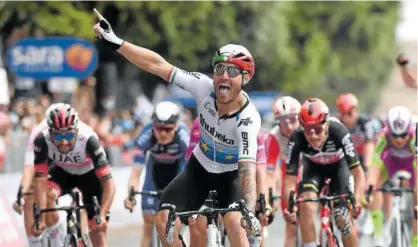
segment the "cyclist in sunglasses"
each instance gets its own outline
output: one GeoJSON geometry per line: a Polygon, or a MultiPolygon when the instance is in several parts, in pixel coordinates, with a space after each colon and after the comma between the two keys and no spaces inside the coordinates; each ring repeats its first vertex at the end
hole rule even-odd
{"type": "MultiPolygon", "coordinates": [[[[143,169],[146,169],[145,179],[142,190],[147,191],[162,191],[183,169],[185,161],[185,155],[189,142],[189,131],[185,125],[179,121],[180,115],[180,111],[176,104],[166,101],[160,103],[156,106],[152,116],[152,123],[146,125],[135,141],[136,153],[132,170],[128,184],[128,191],[133,187],[137,191],[139,184],[139,179],[143,169]]],[[[142,195],[142,211],[144,223],[141,244],[142,247],[146,247],[150,246],[152,233],[154,226],[156,214],[159,206],[159,199],[151,196],[142,195]]],[[[124,203],[127,209],[132,210],[137,201],[132,201],[127,198],[124,203]]]]}
{"type": "MultiPolygon", "coordinates": [[[[285,162],[287,150],[287,144],[290,136],[300,125],[298,117],[301,107],[300,102],[294,98],[289,96],[285,96],[278,99],[273,105],[272,109],[276,119],[276,124],[267,136],[266,141],[267,169],[269,187],[273,187],[274,194],[281,193],[282,197],[280,201],[280,205],[284,214],[287,207],[288,197],[290,191],[295,190],[296,185],[296,181],[290,181],[294,176],[290,176],[286,177],[286,164],[285,162]],[[279,165],[281,169],[276,169],[279,165]],[[281,186],[281,189],[276,187],[281,186]]],[[[284,247],[296,246],[297,230],[297,226],[288,220],[286,220],[284,247]]],[[[275,210],[279,205],[274,205],[275,210]]]]}
{"type": "MultiPolygon", "coordinates": [[[[416,169],[415,152],[415,125],[412,123],[411,114],[408,108],[404,106],[394,106],[388,112],[386,126],[380,135],[374,151],[373,159],[368,176],[368,184],[367,189],[371,185],[375,187],[380,187],[398,171],[407,171],[412,175],[410,180],[405,187],[416,186],[416,175],[414,170],[416,169]]],[[[385,232],[384,222],[387,222],[391,215],[391,203],[383,203],[386,202],[391,202],[392,195],[387,193],[383,194],[383,200],[381,192],[374,195],[374,199],[369,205],[369,209],[372,214],[374,229],[374,246],[385,246],[390,240],[385,239],[385,235],[390,237],[390,232],[385,232]],[[382,204],[384,211],[382,213],[382,204]]],[[[414,228],[414,233],[411,246],[417,246],[418,242],[416,228],[414,228]]],[[[414,199],[416,203],[416,193],[414,193],[414,199]]],[[[417,222],[415,220],[412,224],[416,226],[417,222]]]]}
{"type": "Polygon", "coordinates": [[[348,128],[350,133],[356,150],[359,156],[360,161],[364,171],[366,172],[371,162],[374,148],[375,138],[380,128],[376,128],[375,120],[372,118],[364,116],[359,116],[358,111],[358,100],[356,96],[350,93],[345,93],[347,94],[342,94],[337,98],[336,103],[339,113],[338,119],[348,128]]]}
{"type": "MultiPolygon", "coordinates": [[[[118,52],[138,67],[179,86],[193,95],[197,105],[197,111],[199,115],[201,137],[199,143],[199,148],[195,148],[183,172],[167,186],[161,198],[160,209],[157,218],[157,229],[164,246],[180,246],[181,242],[178,238],[180,223],[175,229],[173,243],[168,243],[165,237],[165,232],[169,209],[174,205],[178,211],[198,210],[203,204],[210,190],[217,190],[219,207],[224,208],[244,198],[250,213],[251,226],[247,225],[248,234],[258,234],[260,230],[260,223],[254,215],[257,197],[256,192],[256,169],[257,137],[261,124],[261,118],[256,108],[251,102],[247,94],[242,90],[245,85],[249,83],[255,72],[255,62],[250,52],[242,45],[229,44],[222,47],[216,52],[212,60],[213,74],[213,79],[201,73],[184,71],[172,65],[158,54],[150,50],[123,40],[116,36],[109,23],[96,9],[95,14],[100,21],[93,26],[96,35],[104,44],[118,52]]],[[[249,245],[245,230],[242,227],[240,212],[230,212],[224,215],[225,225],[228,232],[235,232],[227,235],[232,247],[245,247],[249,245]]]]}
{"type": "MultiPolygon", "coordinates": [[[[289,140],[288,147],[286,177],[293,176],[293,181],[296,181],[300,160],[301,153],[303,167],[302,176],[302,180],[299,184],[298,193],[301,198],[315,198],[319,193],[326,177],[331,179],[330,192],[338,194],[344,193],[353,192],[357,203],[364,192],[365,178],[363,170],[360,165],[359,159],[349,132],[347,128],[335,118],[330,118],[328,106],[321,100],[316,98],[312,98],[305,101],[302,106],[299,114],[300,128],[294,131],[289,140]]],[[[350,207],[352,216],[357,217],[359,205],[350,206],[341,200],[333,204],[333,212],[336,224],[342,234],[342,238],[344,246],[349,247],[357,247],[358,243],[350,213],[348,208],[350,207]]],[[[316,213],[317,205],[310,203],[303,203],[298,210],[300,210],[300,219],[299,223],[304,247],[316,247],[315,217],[316,213]]],[[[295,220],[295,212],[290,216],[295,220]]],[[[285,214],[290,214],[287,210],[285,214]]]]}
{"type": "MultiPolygon", "coordinates": [[[[93,204],[92,197],[96,196],[101,205],[101,225],[96,225],[94,220],[95,214],[92,208],[86,209],[90,228],[90,236],[93,246],[107,246],[106,237],[108,214],[115,195],[115,186],[108,160],[103,148],[100,144],[96,133],[87,125],[79,120],[78,113],[69,104],[59,104],[48,113],[46,120],[48,128],[44,129],[38,134],[33,142],[35,174],[35,198],[41,209],[54,207],[57,198],[77,188],[81,191],[84,204],[93,204]]],[[[54,227],[58,224],[59,216],[58,212],[52,212],[41,216],[38,229],[33,229],[34,236],[39,236],[46,227],[54,227]]],[[[63,246],[64,229],[55,231],[57,242],[56,246],[63,246]],[[62,243],[57,244],[60,238],[62,243]]]]}

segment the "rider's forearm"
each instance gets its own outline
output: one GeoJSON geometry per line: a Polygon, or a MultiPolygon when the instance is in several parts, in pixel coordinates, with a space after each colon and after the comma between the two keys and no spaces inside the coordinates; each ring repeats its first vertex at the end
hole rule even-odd
{"type": "Polygon", "coordinates": [[[143,167],[141,166],[134,166],[136,167],[132,167],[132,169],[128,184],[128,194],[132,187],[136,190],[138,190],[139,184],[139,179],[142,172],[143,167]]]}
{"type": "MultiPolygon", "coordinates": [[[[47,199],[46,186],[47,178],[42,176],[43,177],[36,177],[35,180],[34,190],[35,194],[35,202],[37,202],[39,206],[40,209],[42,209],[46,208],[47,204],[47,199]]],[[[41,214],[40,219],[44,219],[45,215],[46,214],[41,214]]]]}
{"type": "Polygon", "coordinates": [[[22,178],[21,179],[22,193],[27,193],[32,183],[35,171],[33,166],[25,166],[23,170],[22,178]]]}
{"type": "Polygon", "coordinates": [[[140,68],[155,75],[162,77],[163,79],[167,79],[169,73],[172,67],[165,59],[155,52],[145,48],[137,46],[126,41],[122,45],[118,50],[118,52],[131,62],[140,68]]]}
{"type": "Polygon", "coordinates": [[[268,190],[266,178],[267,177],[266,173],[266,169],[265,166],[262,166],[260,165],[256,167],[256,180],[257,194],[258,196],[261,192],[262,193],[265,195],[266,202],[270,201],[269,200],[268,190]]]}
{"type": "Polygon", "coordinates": [[[372,161],[373,154],[374,152],[374,148],[375,146],[373,142],[371,141],[370,141],[366,143],[364,147],[364,163],[367,168],[369,168],[372,161]]]}
{"type": "Polygon", "coordinates": [[[115,195],[116,190],[115,187],[115,183],[113,178],[107,178],[107,179],[101,181],[103,189],[103,191],[101,205],[101,212],[103,216],[107,214],[113,202],[115,195]]]}
{"type": "Polygon", "coordinates": [[[404,81],[408,86],[413,88],[417,88],[417,83],[416,78],[412,76],[409,70],[406,66],[401,66],[400,69],[401,75],[404,81]]]}
{"type": "Polygon", "coordinates": [[[256,189],[256,166],[254,163],[248,162],[240,162],[238,166],[238,168],[239,176],[243,193],[244,199],[249,210],[253,212],[255,212],[255,207],[257,198],[256,189]]]}
{"type": "Polygon", "coordinates": [[[360,199],[363,194],[365,190],[365,182],[366,184],[364,172],[360,165],[357,167],[351,170],[352,173],[354,178],[354,186],[355,184],[354,192],[356,199],[360,199]]]}
{"type": "Polygon", "coordinates": [[[282,190],[283,192],[282,196],[285,203],[286,201],[286,204],[289,200],[289,196],[291,191],[295,191],[296,179],[298,178],[295,176],[289,175],[287,174],[283,180],[282,190]]]}

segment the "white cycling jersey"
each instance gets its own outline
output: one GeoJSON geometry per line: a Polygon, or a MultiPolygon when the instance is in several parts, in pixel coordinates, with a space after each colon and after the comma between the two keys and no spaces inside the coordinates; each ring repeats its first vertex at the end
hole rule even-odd
{"type": "MultiPolygon", "coordinates": [[[[47,156],[50,161],[51,162],[65,170],[67,172],[74,175],[81,175],[86,173],[94,169],[94,165],[92,159],[87,153],[87,144],[91,136],[97,137],[94,140],[98,140],[97,134],[86,124],[80,121],[78,127],[78,131],[75,143],[73,148],[67,153],[62,153],[58,150],[56,146],[52,141],[50,137],[50,133],[49,129],[44,129],[42,132],[46,142],[48,151],[47,152],[47,156]]],[[[104,152],[102,147],[94,152],[97,153],[104,152]]]]}
{"type": "Polygon", "coordinates": [[[246,102],[239,111],[230,115],[219,116],[216,109],[215,96],[212,79],[203,74],[195,72],[188,72],[181,70],[174,66],[168,77],[167,81],[175,84],[192,94],[197,102],[197,110],[199,114],[199,118],[200,132],[201,136],[199,141],[199,145],[194,148],[193,153],[199,162],[208,172],[215,173],[221,173],[231,171],[238,169],[238,162],[243,161],[248,161],[256,163],[257,146],[257,137],[261,124],[261,118],[256,108],[249,99],[248,95],[244,93],[247,98],[246,102]]]}
{"type": "Polygon", "coordinates": [[[29,136],[28,141],[27,147],[24,158],[24,165],[27,166],[34,166],[34,141],[38,134],[44,130],[48,128],[47,122],[44,118],[44,120],[33,128],[29,136]]]}

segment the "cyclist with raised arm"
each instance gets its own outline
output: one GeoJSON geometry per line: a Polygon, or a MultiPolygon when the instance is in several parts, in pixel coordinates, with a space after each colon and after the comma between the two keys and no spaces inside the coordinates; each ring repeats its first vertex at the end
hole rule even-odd
{"type": "MultiPolygon", "coordinates": [[[[13,202],[13,208],[16,212],[20,214],[23,212],[24,221],[26,233],[29,241],[29,247],[42,247],[42,241],[43,235],[35,236],[32,234],[32,230],[34,222],[33,213],[33,209],[34,195],[24,195],[28,193],[33,193],[34,181],[33,179],[35,171],[34,166],[34,147],[33,142],[37,135],[41,132],[48,127],[46,120],[45,118],[41,123],[34,127],[29,136],[28,140],[27,147],[24,158],[24,165],[23,172],[20,185],[17,193],[23,195],[20,202],[13,202]]],[[[51,227],[46,228],[46,233],[47,231],[52,246],[58,246],[61,240],[56,238],[56,235],[51,233],[58,231],[62,226],[58,224],[51,227]]],[[[48,116],[49,112],[61,103],[52,104],[46,111],[44,115],[48,116]]]]}
{"type": "MultiPolygon", "coordinates": [[[[275,195],[279,190],[282,196],[280,206],[284,215],[289,197],[290,191],[295,191],[297,182],[294,176],[286,176],[286,158],[288,141],[290,136],[300,125],[298,117],[301,107],[299,101],[292,97],[288,96],[284,96],[276,100],[272,108],[277,124],[269,133],[266,139],[267,169],[269,187],[272,187],[275,195]],[[281,188],[276,189],[276,184],[280,184],[281,188]],[[276,169],[279,165],[281,169],[276,169]]],[[[285,230],[285,236],[284,247],[291,247],[296,246],[297,236],[297,227],[290,219],[285,217],[286,221],[285,230]]]]}
{"type": "Polygon", "coordinates": [[[359,156],[360,162],[363,168],[366,173],[371,162],[374,148],[374,142],[377,131],[374,119],[369,117],[363,116],[359,116],[358,111],[358,100],[356,96],[350,93],[345,93],[347,94],[342,94],[337,98],[336,103],[339,113],[338,119],[348,128],[350,133],[356,150],[359,156]]]}
{"type": "MultiPolygon", "coordinates": [[[[184,160],[186,150],[189,144],[189,132],[186,126],[179,122],[180,112],[176,104],[166,101],[158,103],[152,115],[152,123],[147,124],[141,132],[135,142],[136,152],[132,169],[128,184],[128,195],[131,188],[137,190],[139,183],[139,179],[143,169],[146,168],[145,179],[142,190],[147,191],[161,191],[183,170],[185,161],[184,160]]],[[[142,238],[141,243],[141,247],[148,247],[151,243],[151,237],[159,204],[159,198],[147,195],[142,195],[142,212],[144,221],[142,238]]],[[[136,203],[136,200],[130,201],[129,196],[125,201],[125,208],[132,210],[136,203]]]]}
{"type": "MultiPolygon", "coordinates": [[[[88,126],[79,120],[78,115],[74,108],[67,104],[59,104],[48,113],[47,122],[48,127],[39,133],[36,137],[33,143],[35,174],[35,199],[38,203],[40,209],[49,208],[54,207],[56,201],[60,196],[71,192],[74,188],[78,188],[82,194],[84,204],[89,205],[93,204],[92,197],[96,196],[101,205],[101,225],[96,225],[93,221],[95,214],[93,208],[87,209],[90,229],[90,236],[93,246],[107,246],[107,235],[106,237],[108,215],[115,193],[115,186],[108,160],[102,146],[100,144],[96,133],[88,126]]],[[[50,212],[41,216],[38,229],[34,228],[32,233],[38,237],[46,227],[53,227],[58,224],[59,216],[58,212],[50,212]]],[[[57,239],[63,239],[65,234],[63,231],[56,231],[57,239]]]]}
{"type": "MultiPolygon", "coordinates": [[[[261,223],[265,228],[269,223],[269,216],[272,212],[272,209],[269,203],[268,190],[266,178],[266,163],[265,142],[265,138],[264,134],[261,129],[257,137],[257,159],[256,166],[257,164],[256,172],[257,194],[263,193],[266,197],[266,213],[258,215],[261,223]]],[[[206,245],[206,228],[207,222],[205,217],[199,217],[195,220],[193,218],[191,223],[189,220],[190,236],[190,246],[198,247],[206,245]]],[[[190,143],[186,153],[186,159],[188,160],[192,154],[194,149],[198,144],[200,139],[199,120],[198,118],[193,122],[193,126],[190,135],[190,143]]]]}
{"type": "MultiPolygon", "coordinates": [[[[256,171],[257,135],[260,129],[261,121],[260,116],[255,106],[251,102],[247,94],[242,90],[244,85],[248,83],[254,75],[255,67],[254,59],[248,50],[240,45],[229,44],[220,48],[215,54],[212,61],[214,75],[213,79],[201,73],[183,71],[168,62],[158,54],[145,48],[134,45],[117,37],[113,32],[109,23],[96,11],[99,21],[94,27],[94,31],[100,39],[141,69],[145,70],[181,87],[193,95],[196,101],[199,115],[201,137],[199,143],[199,148],[195,148],[183,172],[170,183],[162,195],[160,211],[157,217],[157,229],[164,246],[182,246],[178,236],[180,225],[179,219],[174,232],[174,243],[168,243],[165,236],[169,210],[165,210],[173,205],[178,212],[184,211],[197,210],[202,206],[210,190],[217,190],[219,207],[224,208],[244,198],[250,213],[251,226],[246,225],[247,230],[252,229],[252,235],[260,232],[260,224],[254,215],[257,197],[256,192],[256,171]]],[[[230,212],[224,215],[224,221],[228,234],[229,241],[232,247],[245,247],[250,245],[241,223],[242,215],[238,212],[230,212]]]]}
{"type": "MultiPolygon", "coordinates": [[[[343,243],[345,247],[358,247],[358,242],[351,217],[357,217],[358,203],[364,191],[365,179],[364,172],[360,165],[359,159],[349,132],[347,128],[335,118],[330,118],[328,106],[321,100],[316,98],[312,98],[305,101],[302,106],[299,114],[300,128],[294,131],[289,140],[288,148],[286,176],[292,176],[295,182],[301,155],[303,167],[302,180],[299,184],[298,192],[300,197],[305,198],[313,198],[317,197],[323,185],[326,178],[331,178],[330,189],[330,194],[354,193],[357,205],[352,205],[351,216],[345,201],[341,200],[333,203],[333,212],[336,224],[341,231],[343,243]]],[[[304,247],[316,247],[315,217],[316,213],[317,205],[312,203],[304,203],[300,205],[300,221],[299,221],[304,247]]],[[[293,212],[292,218],[296,218],[293,212]]]]}
{"type": "MultiPolygon", "coordinates": [[[[416,163],[414,150],[415,148],[415,127],[412,123],[411,118],[411,114],[407,107],[403,106],[395,106],[389,110],[386,122],[386,126],[380,135],[375,149],[371,168],[368,176],[367,189],[369,186],[380,187],[398,171],[407,171],[412,175],[410,180],[405,187],[409,187],[416,186],[416,173],[415,175],[416,163]]],[[[378,193],[370,203],[369,208],[372,214],[374,229],[374,246],[384,246],[387,242],[385,239],[384,222],[390,220],[392,209],[392,195],[386,192],[382,199],[381,193],[378,193]],[[382,211],[383,204],[384,214],[382,211]]],[[[414,233],[411,246],[417,246],[418,243],[416,227],[412,227],[414,233]]],[[[416,206],[416,193],[414,193],[414,200],[416,206]]],[[[416,226],[417,222],[416,219],[412,225],[416,226]]]]}

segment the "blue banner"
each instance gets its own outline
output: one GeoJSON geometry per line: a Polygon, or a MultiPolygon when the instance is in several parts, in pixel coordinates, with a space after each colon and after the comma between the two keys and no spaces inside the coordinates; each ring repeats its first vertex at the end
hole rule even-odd
{"type": "Polygon", "coordinates": [[[46,80],[52,77],[71,77],[79,79],[85,79],[94,72],[98,64],[98,56],[97,51],[92,43],[86,40],[73,37],[48,37],[44,38],[26,38],[18,40],[15,44],[8,49],[7,56],[8,69],[13,72],[16,76],[31,78],[35,80],[46,80]]]}

